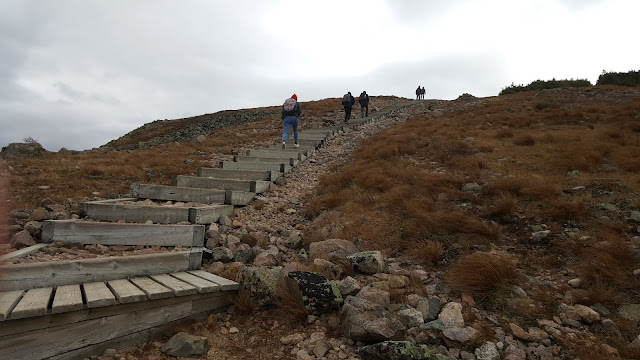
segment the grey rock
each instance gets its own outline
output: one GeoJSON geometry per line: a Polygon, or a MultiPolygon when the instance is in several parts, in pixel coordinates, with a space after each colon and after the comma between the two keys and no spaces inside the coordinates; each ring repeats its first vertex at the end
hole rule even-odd
{"type": "Polygon", "coordinates": [[[479,332],[475,329],[469,326],[463,328],[461,327],[455,327],[445,328],[442,333],[446,338],[463,343],[469,342],[475,339],[479,336],[479,332]]]}
{"type": "Polygon", "coordinates": [[[248,289],[252,297],[257,300],[262,305],[268,305],[275,304],[277,298],[276,294],[278,282],[282,273],[282,267],[258,267],[247,265],[242,268],[238,274],[237,280],[241,285],[244,288],[248,289]]]}
{"type": "Polygon", "coordinates": [[[423,324],[419,326],[420,330],[436,330],[441,331],[445,329],[444,323],[440,320],[438,319],[423,324]]]}
{"type": "Polygon", "coordinates": [[[496,346],[493,342],[487,342],[474,350],[474,354],[478,360],[500,360],[500,355],[496,346]]]}
{"type": "Polygon", "coordinates": [[[364,299],[380,305],[386,309],[390,306],[390,294],[386,291],[371,287],[372,286],[366,286],[359,291],[356,295],[357,298],[364,299]]]}
{"type": "Polygon", "coordinates": [[[338,283],[338,286],[341,293],[344,297],[357,294],[360,291],[361,287],[360,283],[355,279],[349,276],[344,279],[338,283]]]}
{"type": "Polygon", "coordinates": [[[417,327],[424,323],[423,316],[421,312],[413,308],[409,308],[402,310],[398,311],[397,315],[399,319],[403,324],[409,328],[417,327]]]}
{"type": "Polygon", "coordinates": [[[389,340],[396,340],[401,336],[401,332],[406,330],[405,326],[379,304],[360,298],[350,296],[346,298],[343,308],[342,306],[340,327],[342,335],[350,339],[363,342],[369,344],[389,340]]]}
{"type": "Polygon", "coordinates": [[[636,321],[636,322],[640,321],[640,304],[625,304],[620,307],[618,311],[619,315],[624,318],[631,321],[636,321]]]}
{"type": "Polygon", "coordinates": [[[311,243],[309,247],[309,256],[313,259],[318,258],[322,258],[329,261],[344,260],[350,255],[356,253],[358,250],[352,242],[341,239],[327,239],[329,240],[311,243]]]}
{"type": "Polygon", "coordinates": [[[357,253],[347,256],[347,258],[351,263],[356,271],[366,274],[374,274],[384,272],[385,267],[384,258],[380,251],[368,251],[366,252],[361,252],[357,253]]]}
{"type": "Polygon", "coordinates": [[[20,249],[34,245],[37,245],[30,233],[26,230],[22,230],[11,237],[10,242],[11,246],[16,249],[20,249]]]}
{"type": "Polygon", "coordinates": [[[553,356],[550,349],[541,345],[537,347],[528,347],[526,350],[527,358],[529,359],[544,360],[552,360],[553,356]]]}
{"type": "Polygon", "coordinates": [[[448,302],[444,307],[438,316],[438,319],[442,321],[446,329],[447,328],[460,328],[464,327],[464,321],[462,313],[462,304],[455,302],[448,302]]]}
{"type": "Polygon", "coordinates": [[[423,359],[425,360],[432,359],[431,353],[425,345],[415,345],[408,341],[386,341],[366,346],[359,349],[358,353],[363,359],[372,360],[418,360],[423,359]]]}
{"type": "Polygon", "coordinates": [[[328,279],[317,273],[302,271],[292,271],[287,275],[290,286],[298,290],[305,307],[309,313],[319,316],[319,315],[332,312],[338,310],[343,301],[342,296],[335,281],[328,279]]]}
{"type": "Polygon", "coordinates": [[[462,190],[463,191],[469,193],[477,193],[481,192],[482,188],[479,184],[475,183],[467,183],[463,185],[462,190]]]}
{"type": "Polygon", "coordinates": [[[250,263],[254,260],[257,255],[262,251],[260,247],[245,248],[249,246],[245,245],[243,246],[239,246],[234,252],[233,259],[235,262],[250,263]]]}
{"type": "Polygon", "coordinates": [[[234,256],[233,252],[229,249],[225,247],[216,247],[212,249],[211,248],[212,256],[212,261],[228,262],[232,260],[233,260],[234,256]]]}
{"type": "Polygon", "coordinates": [[[169,341],[162,346],[161,350],[164,354],[177,357],[205,357],[209,348],[207,337],[194,336],[183,332],[180,332],[172,337],[169,341]]]}

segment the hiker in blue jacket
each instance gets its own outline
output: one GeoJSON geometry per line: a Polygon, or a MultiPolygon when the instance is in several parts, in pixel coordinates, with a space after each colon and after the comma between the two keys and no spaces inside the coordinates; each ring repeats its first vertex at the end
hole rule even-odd
{"type": "Polygon", "coordinates": [[[299,117],[301,114],[301,107],[297,99],[298,99],[296,94],[293,94],[289,99],[285,100],[282,109],[283,130],[282,143],[282,149],[286,149],[286,142],[291,127],[293,129],[294,141],[294,147],[297,148],[299,147],[298,142],[298,131],[299,117]]]}
{"type": "Polygon", "coordinates": [[[342,105],[344,106],[345,114],[345,121],[344,119],[345,125],[350,119],[351,115],[352,107],[355,103],[355,99],[349,91],[348,93],[343,96],[342,105]]]}

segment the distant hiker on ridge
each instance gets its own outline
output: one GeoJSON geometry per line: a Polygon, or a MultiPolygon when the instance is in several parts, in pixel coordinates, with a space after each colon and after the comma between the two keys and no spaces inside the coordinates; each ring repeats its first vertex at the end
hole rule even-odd
{"type": "Polygon", "coordinates": [[[345,125],[350,119],[351,115],[352,107],[355,103],[355,99],[349,91],[348,93],[343,96],[342,105],[344,106],[345,114],[345,121],[344,119],[345,125]]]}
{"type": "Polygon", "coordinates": [[[421,92],[421,88],[419,85],[415,92],[416,94],[416,100],[419,100],[420,98],[421,92]]]}
{"type": "Polygon", "coordinates": [[[294,141],[294,147],[297,148],[299,147],[298,142],[298,131],[299,117],[301,114],[301,107],[297,99],[297,95],[293,94],[290,98],[286,99],[283,105],[282,110],[283,129],[282,144],[282,149],[286,149],[286,142],[291,127],[293,129],[294,141]]]}
{"type": "Polygon", "coordinates": [[[359,100],[358,100],[361,107],[361,118],[368,117],[368,113],[369,95],[365,92],[367,91],[363,91],[359,96],[359,100]]]}
{"type": "Polygon", "coordinates": [[[424,87],[422,87],[421,92],[421,99],[424,100],[424,96],[426,93],[426,91],[424,87]]]}

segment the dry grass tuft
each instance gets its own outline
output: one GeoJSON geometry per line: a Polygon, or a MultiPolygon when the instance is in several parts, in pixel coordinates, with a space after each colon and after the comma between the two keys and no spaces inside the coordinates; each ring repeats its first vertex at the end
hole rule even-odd
{"type": "Polygon", "coordinates": [[[296,283],[292,280],[286,277],[282,277],[278,282],[276,290],[277,306],[289,320],[300,323],[306,320],[308,313],[304,305],[303,297],[296,283]]]}
{"type": "Polygon", "coordinates": [[[508,193],[500,193],[496,199],[488,207],[482,216],[489,218],[495,218],[513,214],[515,210],[516,206],[516,198],[512,194],[508,193]]]}
{"type": "Polygon", "coordinates": [[[516,280],[518,276],[515,266],[509,258],[488,253],[480,253],[478,252],[464,257],[449,269],[447,277],[447,281],[454,290],[465,292],[486,292],[494,290],[516,280]]]}
{"type": "Polygon", "coordinates": [[[512,139],[513,144],[520,146],[532,146],[536,144],[536,141],[534,137],[530,135],[521,135],[516,137],[512,139]]]}
{"type": "Polygon", "coordinates": [[[414,260],[419,262],[425,264],[437,265],[444,257],[444,246],[442,243],[435,241],[427,241],[424,243],[418,244],[413,248],[409,250],[410,255],[414,260]]]}
{"type": "Polygon", "coordinates": [[[240,288],[237,295],[232,299],[233,304],[235,305],[236,309],[242,313],[251,313],[255,311],[258,307],[257,302],[252,298],[249,290],[245,288],[240,288]]]}

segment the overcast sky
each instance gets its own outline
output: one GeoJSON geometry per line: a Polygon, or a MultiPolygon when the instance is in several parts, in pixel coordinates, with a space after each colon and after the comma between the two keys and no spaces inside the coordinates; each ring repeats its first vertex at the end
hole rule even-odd
{"type": "Polygon", "coordinates": [[[453,99],[465,92],[481,97],[493,96],[510,83],[526,84],[538,79],[586,78],[594,84],[602,70],[622,72],[639,69],[640,51],[637,42],[640,0],[347,0],[299,1],[131,0],[0,0],[0,147],[31,136],[49,150],[56,151],[62,147],[78,150],[98,147],[146,123],[159,119],[174,119],[225,110],[279,105],[294,92],[301,102],[339,96],[350,90],[355,96],[365,89],[371,95],[394,95],[413,98],[416,86],[425,86],[426,98],[453,99]]]}

